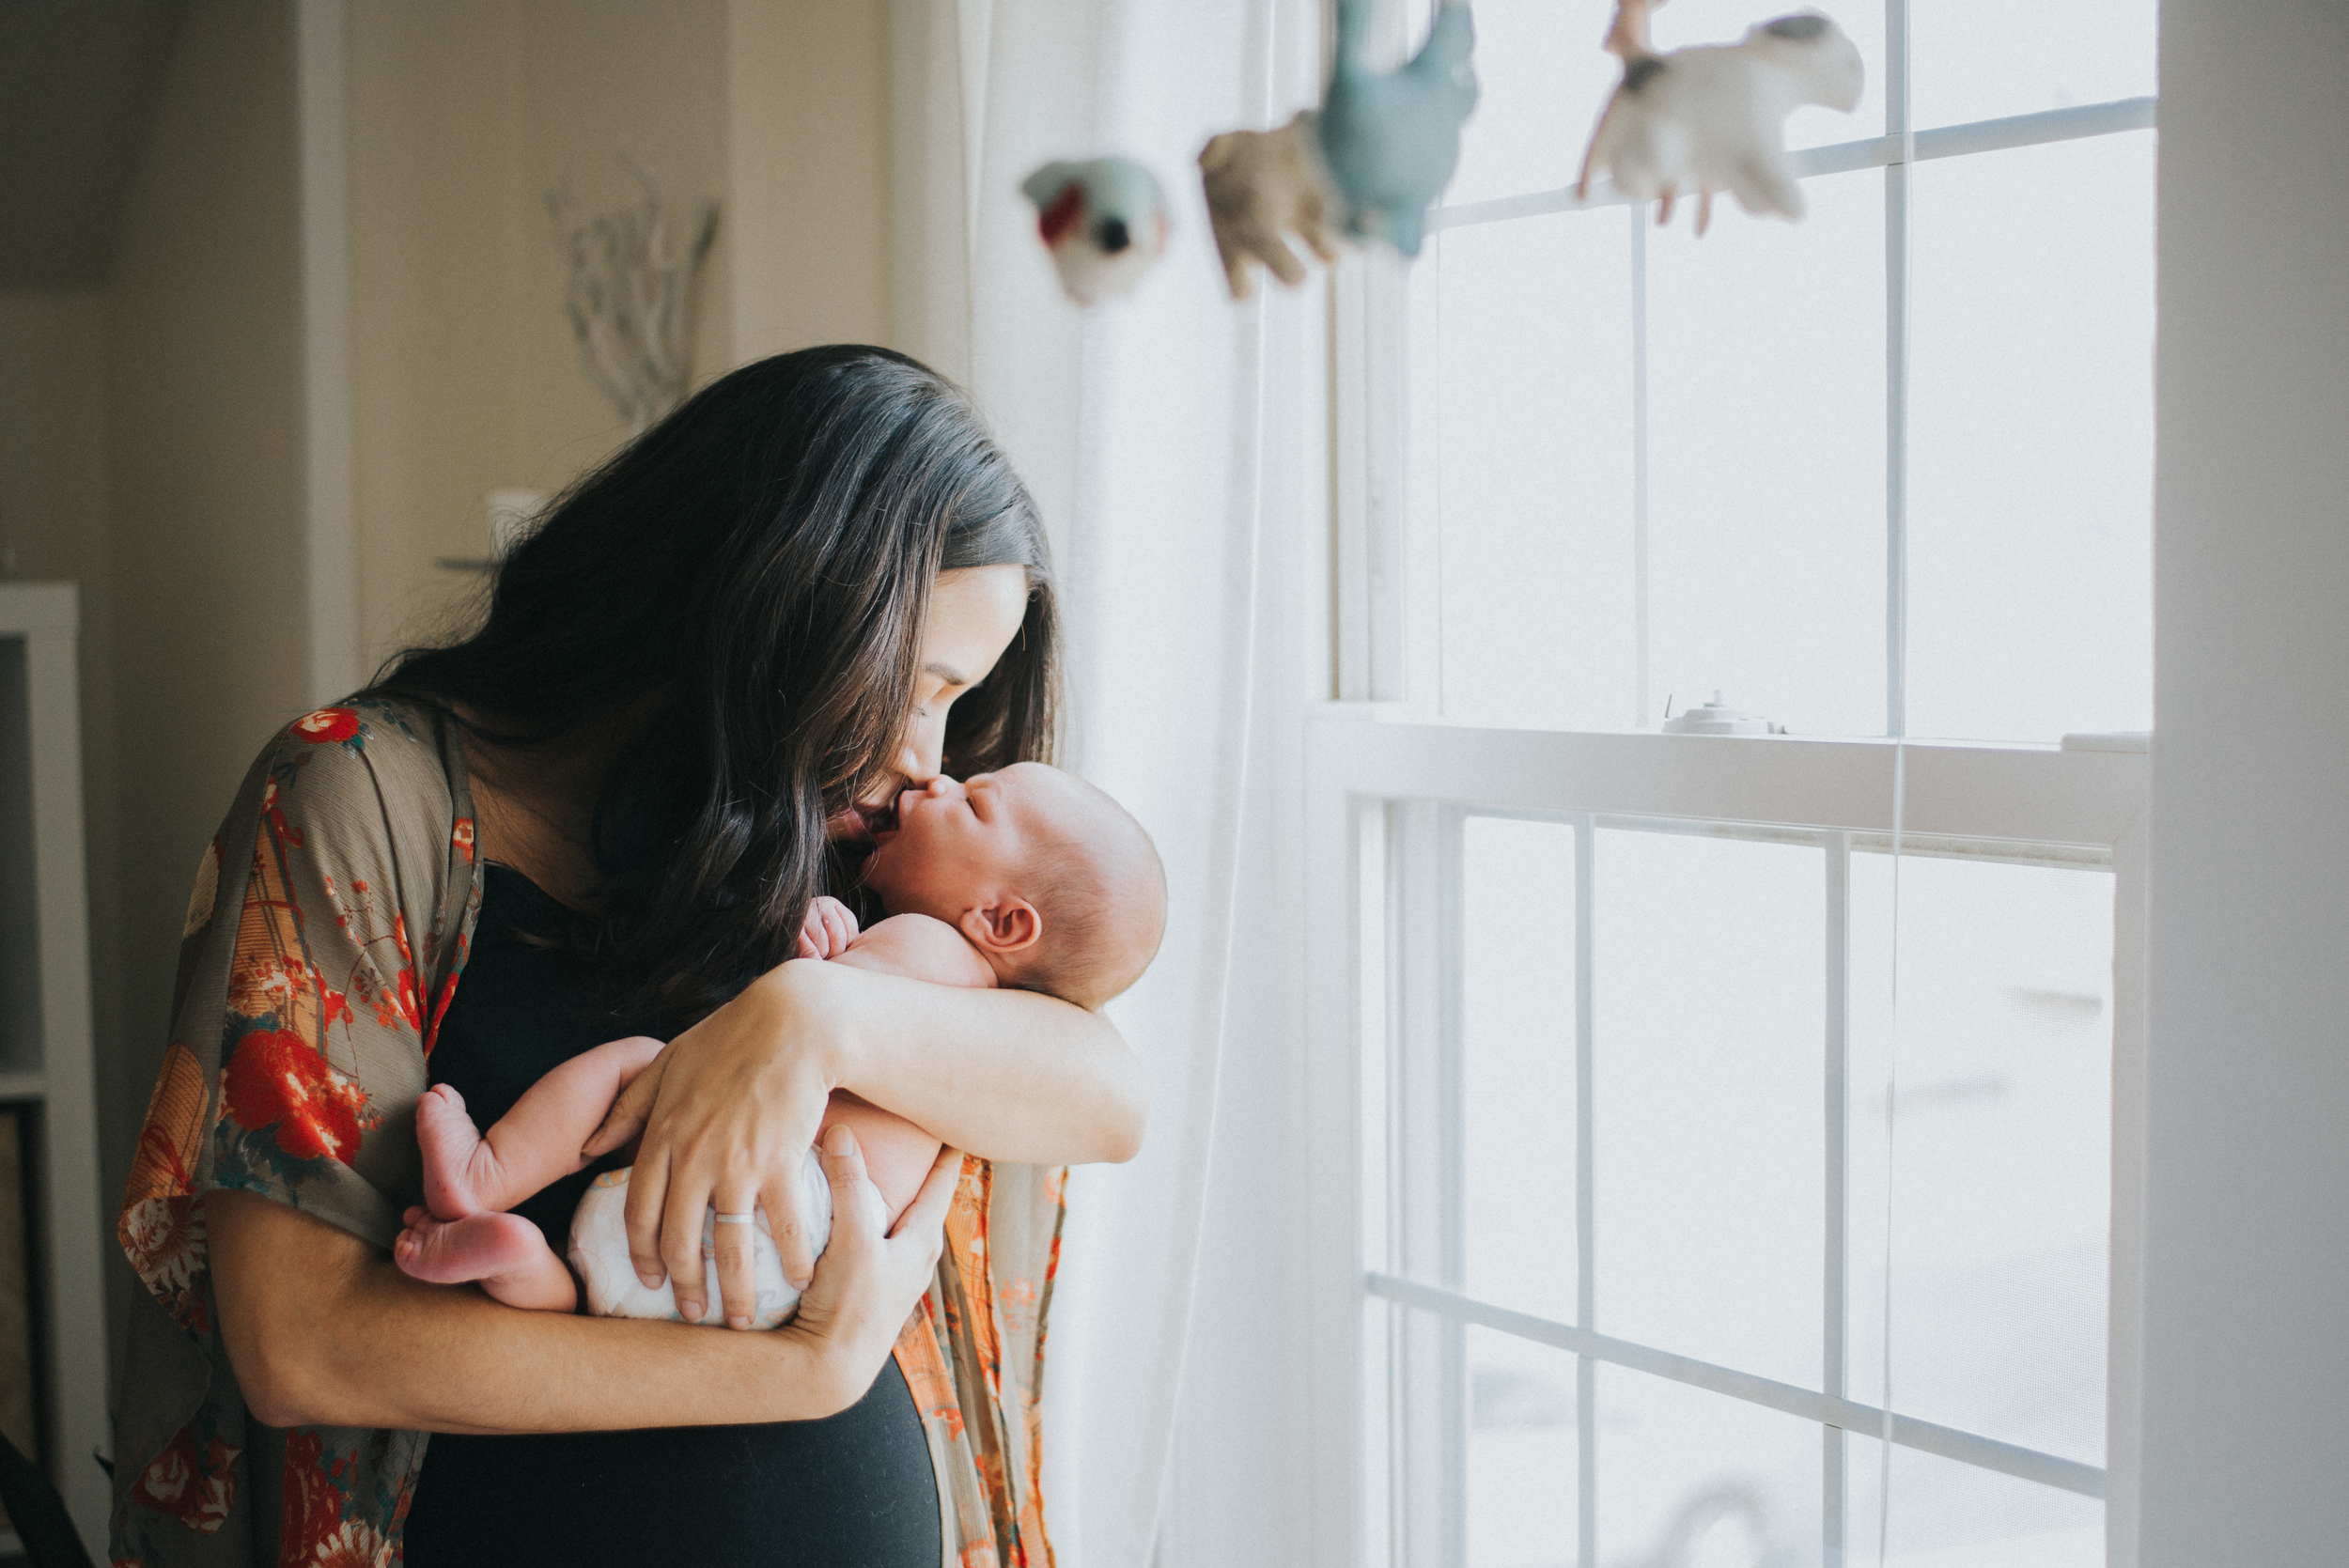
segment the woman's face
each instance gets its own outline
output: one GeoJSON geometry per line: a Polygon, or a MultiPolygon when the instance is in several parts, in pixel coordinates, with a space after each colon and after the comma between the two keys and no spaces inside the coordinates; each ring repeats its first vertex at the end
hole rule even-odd
{"type": "MultiPolygon", "coordinates": [[[[955,700],[985,678],[1021,627],[1029,596],[1026,569],[1014,564],[941,572],[933,588],[922,636],[913,706],[892,763],[894,768],[858,804],[868,811],[887,805],[905,788],[922,784],[940,772],[947,716],[955,700]]],[[[858,824],[843,824],[848,831],[856,831],[858,824]]]]}

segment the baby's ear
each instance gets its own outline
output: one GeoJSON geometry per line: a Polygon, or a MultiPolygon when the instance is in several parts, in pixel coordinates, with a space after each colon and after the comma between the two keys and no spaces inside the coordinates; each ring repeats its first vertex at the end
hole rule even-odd
{"type": "Polygon", "coordinates": [[[1016,895],[1002,895],[992,904],[965,910],[957,927],[967,939],[985,952],[1007,955],[1024,951],[1040,940],[1043,929],[1042,917],[1033,905],[1016,895]]]}

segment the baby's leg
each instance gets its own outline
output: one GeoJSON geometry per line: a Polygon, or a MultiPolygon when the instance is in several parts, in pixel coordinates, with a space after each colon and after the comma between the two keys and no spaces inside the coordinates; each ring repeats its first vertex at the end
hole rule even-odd
{"type": "Polygon", "coordinates": [[[917,1195],[936,1160],[941,1144],[912,1123],[870,1104],[848,1091],[833,1091],[819,1130],[818,1141],[834,1125],[848,1124],[857,1139],[870,1179],[883,1199],[891,1225],[917,1195]]]}
{"type": "Polygon", "coordinates": [[[585,1167],[581,1149],[601,1123],[620,1091],[658,1055],[663,1043],[641,1035],[610,1042],[576,1056],[542,1077],[486,1134],[477,1131],[454,1087],[435,1084],[417,1103],[417,1134],[423,1157],[426,1207],[438,1219],[450,1221],[486,1211],[504,1211],[559,1178],[585,1167]]]}
{"type": "Polygon", "coordinates": [[[440,1220],[419,1205],[405,1212],[406,1228],[393,1247],[397,1264],[410,1276],[436,1283],[478,1282],[493,1299],[525,1310],[570,1312],[576,1304],[576,1286],[570,1274],[535,1224],[516,1215],[480,1212],[457,1220],[440,1220]]]}

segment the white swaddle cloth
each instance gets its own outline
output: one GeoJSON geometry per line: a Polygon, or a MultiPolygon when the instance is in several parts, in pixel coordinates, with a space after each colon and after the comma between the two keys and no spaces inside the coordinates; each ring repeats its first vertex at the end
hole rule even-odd
{"type": "MultiPolygon", "coordinates": [[[[624,1167],[597,1176],[574,1211],[568,1259],[584,1286],[587,1308],[593,1315],[684,1321],[677,1311],[671,1281],[652,1289],[645,1287],[634,1272],[623,1216],[631,1170],[624,1167]]],[[[754,1261],[756,1294],[753,1327],[771,1329],[791,1318],[801,1294],[787,1282],[763,1208],[754,1212],[754,1261]]],[[[801,1177],[801,1196],[807,1217],[813,1251],[820,1254],[829,1241],[832,1217],[832,1190],[816,1151],[809,1150],[801,1177]]],[[[720,1327],[725,1322],[714,1252],[716,1227],[714,1206],[704,1215],[705,1312],[698,1322],[720,1327]]]]}

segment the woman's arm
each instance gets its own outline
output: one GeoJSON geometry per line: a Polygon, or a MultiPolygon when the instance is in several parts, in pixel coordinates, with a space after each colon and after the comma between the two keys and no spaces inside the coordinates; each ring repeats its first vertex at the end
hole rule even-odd
{"type": "Polygon", "coordinates": [[[882,1237],[854,1139],[835,1131],[823,1157],[834,1190],[834,1238],[793,1323],[768,1334],[721,1334],[687,1325],[599,1319],[505,1308],[470,1287],[428,1285],[403,1275],[379,1248],[326,1221],[258,1194],[216,1189],[205,1198],[220,1333],[248,1405],[263,1422],[478,1433],[583,1431],[820,1418],[848,1407],[870,1386],[910,1312],[932,1279],[960,1156],[945,1154],[891,1238],[882,1237]]]}
{"type": "MultiPolygon", "coordinates": [[[[725,1214],[765,1207],[787,1276],[803,1281],[813,1263],[790,1172],[815,1135],[832,1089],[846,1088],[956,1145],[992,1159],[1050,1164],[1128,1159],[1139,1150],[1146,1110],[1141,1063],[1112,1027],[1098,1016],[1038,993],[936,986],[831,963],[794,961],[778,967],[677,1040],[624,1093],[587,1150],[600,1154],[643,1128],[626,1205],[632,1255],[648,1288],[676,1278],[681,1311],[697,1315],[683,1296],[705,1277],[700,1253],[703,1211],[712,1201],[725,1214]]],[[[722,1226],[717,1257],[722,1296],[732,1313],[754,1299],[749,1242],[722,1226]]]]}

